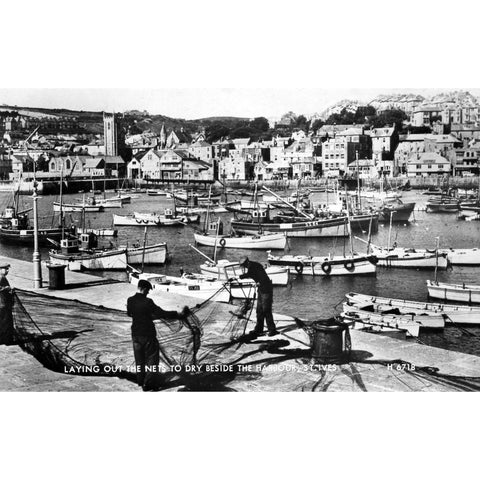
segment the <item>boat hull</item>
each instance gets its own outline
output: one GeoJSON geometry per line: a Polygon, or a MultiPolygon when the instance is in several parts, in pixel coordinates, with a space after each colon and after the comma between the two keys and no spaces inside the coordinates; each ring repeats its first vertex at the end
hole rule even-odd
{"type": "Polygon", "coordinates": [[[348,236],[347,228],[345,228],[346,218],[344,217],[338,219],[320,220],[314,220],[306,222],[280,223],[263,223],[245,222],[237,220],[231,220],[232,229],[236,232],[251,235],[257,235],[261,232],[282,233],[289,237],[300,237],[304,238],[321,237],[344,237],[348,236]]]}
{"type": "Polygon", "coordinates": [[[385,222],[390,222],[390,218],[393,223],[404,222],[408,222],[416,204],[414,203],[407,203],[397,206],[391,206],[385,205],[381,210],[380,221],[385,222]]]}
{"type": "Polygon", "coordinates": [[[79,271],[80,270],[125,270],[127,263],[127,256],[125,250],[114,250],[112,251],[100,251],[92,253],[64,254],[51,251],[49,255],[51,263],[66,265],[69,270],[79,271]]]}
{"type": "Polygon", "coordinates": [[[103,210],[103,207],[100,205],[78,204],[61,204],[58,202],[53,202],[53,212],[61,212],[59,211],[67,212],[88,212],[86,213],[95,212],[99,212],[103,210]]]}
{"type": "Polygon", "coordinates": [[[463,305],[457,305],[437,303],[421,302],[400,299],[372,296],[355,293],[350,293],[346,295],[348,302],[367,304],[383,305],[389,308],[396,308],[402,313],[421,315],[434,315],[441,314],[445,316],[447,321],[462,324],[480,325],[480,307],[463,305]]]}
{"type": "Polygon", "coordinates": [[[427,269],[446,269],[448,266],[447,254],[442,253],[437,254],[424,251],[419,252],[401,248],[396,248],[389,250],[372,246],[372,251],[378,257],[378,266],[389,268],[404,268],[427,269]]]}
{"type": "Polygon", "coordinates": [[[276,234],[252,236],[229,237],[227,236],[217,237],[195,233],[194,235],[196,243],[200,245],[223,248],[244,249],[261,249],[265,250],[272,249],[284,249],[287,241],[285,234],[276,234]]]}
{"type": "MultiPolygon", "coordinates": [[[[15,229],[3,228],[0,227],[0,241],[7,243],[27,245],[34,245],[34,230],[32,229],[19,230],[15,229]]],[[[38,232],[38,239],[40,244],[45,245],[50,244],[48,240],[49,239],[57,241],[61,239],[62,235],[62,229],[58,228],[52,229],[46,229],[40,228],[38,232]]]]}
{"type": "Polygon", "coordinates": [[[436,315],[426,315],[425,313],[411,312],[406,313],[402,312],[394,314],[390,313],[395,309],[386,305],[378,305],[373,303],[365,304],[359,304],[347,302],[343,302],[343,311],[346,313],[359,313],[364,314],[373,313],[377,315],[380,315],[388,320],[393,315],[401,315],[406,320],[414,321],[420,325],[420,328],[437,329],[445,328],[445,320],[444,315],[440,313],[436,315]]]}
{"type": "Polygon", "coordinates": [[[453,301],[465,303],[480,303],[480,285],[463,285],[434,282],[427,280],[428,295],[432,298],[441,299],[445,301],[453,301]]]}
{"type": "Polygon", "coordinates": [[[320,257],[294,256],[288,255],[281,257],[277,257],[269,255],[268,259],[271,266],[283,266],[288,268],[291,273],[301,275],[324,276],[353,275],[375,275],[376,271],[375,256],[365,257],[320,257]]]}
{"type": "MultiPolygon", "coordinates": [[[[237,278],[244,273],[244,269],[236,262],[224,262],[220,261],[216,265],[207,262],[201,265],[200,268],[202,274],[209,277],[225,281],[232,277],[237,278]]],[[[272,266],[265,269],[265,270],[273,285],[280,286],[286,286],[289,282],[289,269],[285,267],[278,267],[272,266]]]]}
{"type": "Polygon", "coordinates": [[[452,265],[480,265],[480,249],[476,248],[471,249],[444,249],[440,251],[446,254],[449,261],[452,265]]]}
{"type": "Polygon", "coordinates": [[[168,251],[166,242],[154,245],[146,246],[145,249],[142,247],[136,248],[128,247],[126,248],[127,256],[127,264],[163,264],[167,262],[168,256],[168,251]]]}

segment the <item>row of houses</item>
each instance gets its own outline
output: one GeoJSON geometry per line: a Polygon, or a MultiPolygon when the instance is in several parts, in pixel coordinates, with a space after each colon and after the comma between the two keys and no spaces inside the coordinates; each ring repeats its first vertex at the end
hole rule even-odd
{"type": "Polygon", "coordinates": [[[96,155],[89,155],[84,151],[67,153],[54,150],[31,149],[27,151],[4,148],[0,150],[0,176],[5,178],[7,172],[13,177],[28,176],[35,160],[39,176],[57,178],[61,176],[82,177],[126,177],[132,179],[159,181],[168,180],[207,181],[218,180],[252,180],[292,179],[310,177],[337,177],[346,175],[379,176],[394,176],[400,174],[411,176],[437,175],[446,173],[456,175],[472,175],[478,172],[480,141],[475,130],[462,130],[462,137],[457,132],[448,134],[415,134],[399,135],[394,126],[371,129],[361,125],[330,125],[322,127],[314,136],[298,130],[290,137],[275,137],[268,141],[253,142],[250,138],[225,139],[209,144],[201,134],[189,144],[186,136],[169,134],[169,146],[165,143],[166,137],[155,142],[150,134],[148,142],[141,140],[131,144],[132,150],[131,160],[126,160],[120,156],[97,154],[103,149],[101,144],[96,155]]]}

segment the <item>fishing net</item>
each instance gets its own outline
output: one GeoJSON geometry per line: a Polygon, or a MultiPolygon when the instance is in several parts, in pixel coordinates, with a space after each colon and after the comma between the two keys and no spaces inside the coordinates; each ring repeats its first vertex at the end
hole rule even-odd
{"type": "MultiPolygon", "coordinates": [[[[35,356],[44,366],[58,372],[67,373],[111,375],[119,376],[134,370],[135,363],[131,341],[131,318],[121,311],[95,306],[78,301],[63,299],[26,291],[16,290],[13,317],[16,339],[23,349],[35,356]]],[[[196,364],[202,343],[203,329],[196,315],[192,313],[185,319],[161,319],[155,322],[161,353],[161,363],[167,366],[179,365],[183,366],[196,364]]]]}

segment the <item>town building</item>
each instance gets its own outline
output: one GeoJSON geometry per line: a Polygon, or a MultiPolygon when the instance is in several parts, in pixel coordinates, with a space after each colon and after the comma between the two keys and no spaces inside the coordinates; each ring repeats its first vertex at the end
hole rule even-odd
{"type": "Polygon", "coordinates": [[[413,113],[411,117],[411,124],[416,127],[425,126],[430,126],[437,120],[442,118],[442,114],[443,108],[440,106],[419,106],[413,113]]]}
{"type": "Polygon", "coordinates": [[[440,175],[451,174],[452,168],[450,161],[435,152],[423,152],[425,153],[415,154],[407,161],[407,175],[408,177],[440,175]]]}

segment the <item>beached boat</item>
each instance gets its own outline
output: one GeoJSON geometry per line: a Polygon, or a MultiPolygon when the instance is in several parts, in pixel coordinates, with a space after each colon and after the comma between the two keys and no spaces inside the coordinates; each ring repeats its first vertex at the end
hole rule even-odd
{"type": "Polygon", "coordinates": [[[456,284],[444,283],[427,280],[428,295],[432,298],[441,299],[445,301],[456,301],[466,303],[480,303],[480,285],[456,284]]]}
{"type": "Polygon", "coordinates": [[[462,324],[480,325],[480,307],[438,303],[423,302],[385,297],[374,296],[350,292],[346,297],[349,302],[358,303],[365,305],[370,304],[377,306],[384,306],[392,309],[394,308],[398,309],[400,313],[406,314],[413,313],[417,315],[431,315],[444,314],[447,322],[462,324]]]}
{"type": "Polygon", "coordinates": [[[152,285],[153,289],[151,293],[153,298],[157,294],[161,294],[165,292],[178,294],[197,298],[203,301],[207,300],[227,303],[234,299],[241,299],[254,298],[256,293],[256,284],[251,280],[240,280],[232,282],[224,282],[213,279],[200,274],[185,274],[180,277],[170,276],[152,273],[131,273],[128,278],[132,284],[136,285],[140,279],[148,280],[152,285]]]}
{"type": "MultiPolygon", "coordinates": [[[[209,277],[210,277],[225,281],[231,278],[238,278],[245,272],[244,268],[240,266],[238,262],[234,262],[224,259],[223,259],[216,262],[208,261],[200,265],[201,273],[209,277]]],[[[265,268],[265,270],[273,285],[279,285],[284,286],[289,283],[289,269],[285,267],[270,266],[265,268]]]]}
{"type": "Polygon", "coordinates": [[[420,328],[431,329],[441,329],[445,327],[445,316],[441,313],[429,315],[422,311],[414,311],[406,313],[402,312],[397,308],[393,308],[386,305],[368,303],[364,304],[347,301],[343,303],[343,312],[348,314],[353,313],[360,315],[371,314],[380,315],[388,320],[392,320],[392,316],[400,316],[406,320],[414,321],[420,325],[420,328]]]}

